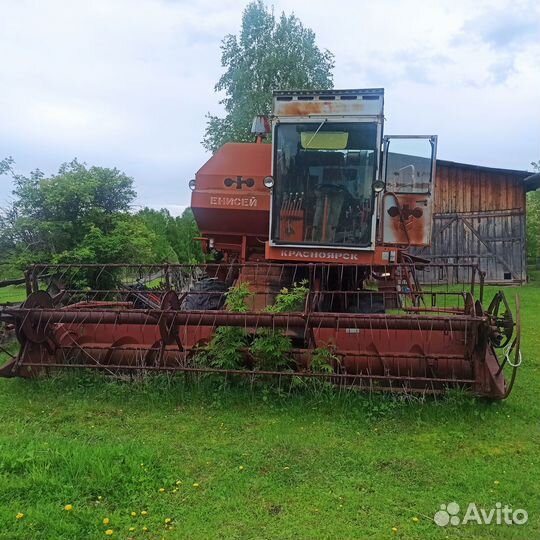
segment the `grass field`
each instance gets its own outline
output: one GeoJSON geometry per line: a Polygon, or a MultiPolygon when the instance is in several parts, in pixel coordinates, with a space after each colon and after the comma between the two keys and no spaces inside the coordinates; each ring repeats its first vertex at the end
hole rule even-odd
{"type": "Polygon", "coordinates": [[[0,538],[8,540],[107,538],[106,531],[112,531],[111,538],[184,539],[237,539],[521,538],[540,538],[540,331],[540,286],[521,288],[523,324],[524,360],[513,394],[505,403],[487,403],[456,393],[445,399],[417,401],[360,395],[307,393],[303,395],[276,394],[267,390],[229,389],[205,383],[185,385],[182,379],[159,378],[143,383],[113,382],[85,375],[42,380],[0,380],[0,538]],[[526,525],[467,525],[439,527],[431,520],[441,504],[457,501],[464,509],[470,501],[487,510],[500,503],[527,510],[530,519],[526,525]]]}
{"type": "Polygon", "coordinates": [[[26,290],[25,285],[12,285],[0,288],[0,304],[5,303],[12,303],[21,302],[25,300],[26,296],[26,290]]]}

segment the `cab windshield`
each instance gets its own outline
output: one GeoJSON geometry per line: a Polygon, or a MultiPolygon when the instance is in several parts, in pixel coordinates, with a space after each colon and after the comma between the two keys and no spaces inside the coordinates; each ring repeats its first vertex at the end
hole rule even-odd
{"type": "Polygon", "coordinates": [[[290,244],[331,245],[364,247],[370,244],[374,197],[372,188],[376,170],[377,123],[340,123],[324,121],[320,123],[282,123],[276,127],[274,135],[274,171],[275,181],[273,193],[272,240],[277,243],[290,244]]]}

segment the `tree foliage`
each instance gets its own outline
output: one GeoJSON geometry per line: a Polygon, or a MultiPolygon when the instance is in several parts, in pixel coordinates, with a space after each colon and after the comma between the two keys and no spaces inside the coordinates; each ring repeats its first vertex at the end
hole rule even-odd
{"type": "Polygon", "coordinates": [[[0,246],[3,262],[9,261],[12,267],[19,269],[33,262],[74,263],[129,263],[196,262],[202,259],[200,245],[192,239],[198,235],[197,227],[190,211],[175,219],[165,210],[157,211],[146,209],[136,214],[129,211],[136,195],[133,185],[133,179],[115,168],[89,167],[75,160],[61,165],[57,174],[47,177],[38,168],[27,176],[13,172],[13,158],[6,158],[0,161],[0,174],[11,174],[13,181],[14,202],[0,213],[0,246]]]}
{"type": "Polygon", "coordinates": [[[172,217],[167,209],[156,210],[145,208],[136,214],[148,228],[155,233],[158,239],[155,248],[157,252],[159,261],[176,262],[194,264],[204,260],[200,242],[193,240],[199,233],[191,208],[187,208],[180,217],[172,217]]]}
{"type": "Polygon", "coordinates": [[[1,234],[2,246],[12,251],[27,251],[39,257],[46,254],[51,258],[59,256],[73,249],[84,242],[87,235],[99,229],[105,234],[111,233],[117,228],[116,214],[127,211],[135,196],[132,179],[116,169],[97,167],[88,168],[76,160],[61,165],[57,174],[47,178],[38,168],[28,176],[13,173],[10,163],[14,185],[13,194],[15,198],[14,203],[3,213],[1,225],[1,234]]]}
{"type": "MultiPolygon", "coordinates": [[[[528,258],[536,260],[540,259],[540,191],[534,191],[527,194],[527,246],[528,258]]],[[[540,159],[539,161],[530,163],[536,172],[540,172],[540,159]]]]}
{"type": "Polygon", "coordinates": [[[315,33],[304,26],[294,14],[287,15],[283,12],[277,19],[261,0],[255,0],[248,4],[243,13],[241,30],[238,35],[228,35],[223,39],[221,63],[225,70],[215,87],[215,91],[224,92],[225,96],[220,102],[226,110],[225,118],[209,115],[203,143],[206,148],[214,152],[227,141],[251,141],[253,137],[250,130],[254,115],[270,115],[272,90],[285,89],[328,89],[333,87],[332,70],[334,66],[334,57],[332,53],[317,46],[315,33]]]}

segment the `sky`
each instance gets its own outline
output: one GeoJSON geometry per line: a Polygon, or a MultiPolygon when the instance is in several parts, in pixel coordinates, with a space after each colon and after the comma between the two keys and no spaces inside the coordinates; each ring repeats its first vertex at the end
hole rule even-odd
{"type": "MultiPolygon", "coordinates": [[[[238,33],[245,1],[207,0],[0,0],[0,157],[13,156],[16,171],[24,174],[38,167],[49,175],[57,171],[60,164],[75,157],[87,164],[118,168],[134,178],[138,205],[167,209],[178,215],[189,203],[188,181],[210,156],[201,145],[207,113],[223,114],[214,86],[222,72],[220,44],[225,34],[238,33]]],[[[364,0],[331,2],[327,0],[281,0],[267,3],[277,12],[295,13],[304,25],[314,29],[319,47],[335,53],[334,88],[360,88],[381,87],[385,89],[385,134],[438,134],[438,158],[501,168],[531,170],[529,163],[540,159],[540,2],[534,0],[364,0]]],[[[11,178],[0,175],[0,208],[11,201],[11,178]]]]}

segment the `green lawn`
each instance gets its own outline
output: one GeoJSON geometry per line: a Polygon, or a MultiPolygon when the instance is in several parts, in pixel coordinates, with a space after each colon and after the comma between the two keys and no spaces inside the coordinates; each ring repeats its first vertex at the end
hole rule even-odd
{"type": "Polygon", "coordinates": [[[26,290],[25,285],[11,285],[4,287],[0,288],[0,304],[7,303],[14,303],[23,302],[26,298],[26,290]]]}
{"type": "Polygon", "coordinates": [[[512,396],[504,403],[490,403],[455,394],[446,399],[415,401],[357,395],[277,395],[266,390],[232,389],[160,378],[144,383],[125,383],[102,380],[85,375],[42,380],[0,380],[0,539],[106,539],[105,530],[112,529],[112,538],[185,539],[243,538],[247,539],[484,538],[538,538],[540,534],[540,362],[540,287],[533,285],[521,289],[524,330],[524,361],[512,396]],[[498,502],[529,511],[528,525],[467,525],[439,528],[431,519],[441,504],[453,501],[465,508],[470,501],[488,510],[498,502]],[[172,519],[172,527],[166,528],[166,518],[172,519]]]}

